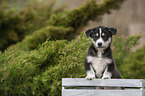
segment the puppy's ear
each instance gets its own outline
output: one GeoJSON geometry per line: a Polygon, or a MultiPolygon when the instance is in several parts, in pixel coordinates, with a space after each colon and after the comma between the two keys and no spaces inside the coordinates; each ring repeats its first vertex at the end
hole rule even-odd
{"type": "Polygon", "coordinates": [[[117,31],[117,29],[115,28],[111,28],[113,27],[109,28],[109,33],[110,31],[112,35],[116,35],[117,31]]]}
{"type": "Polygon", "coordinates": [[[87,37],[87,38],[93,33],[93,29],[88,29],[85,33],[87,37]]]}

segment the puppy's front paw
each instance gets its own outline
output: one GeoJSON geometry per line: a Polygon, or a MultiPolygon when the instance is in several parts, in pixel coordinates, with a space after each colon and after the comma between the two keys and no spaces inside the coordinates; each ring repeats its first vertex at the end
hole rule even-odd
{"type": "Polygon", "coordinates": [[[103,76],[102,79],[111,79],[111,77],[107,75],[105,76],[103,76]]]}
{"type": "Polygon", "coordinates": [[[91,80],[95,78],[95,76],[91,75],[90,76],[86,76],[86,79],[91,80]]]}

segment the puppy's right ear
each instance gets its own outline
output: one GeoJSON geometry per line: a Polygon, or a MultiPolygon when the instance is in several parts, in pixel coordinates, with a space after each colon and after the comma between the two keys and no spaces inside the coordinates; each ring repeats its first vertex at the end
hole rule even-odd
{"type": "Polygon", "coordinates": [[[93,33],[93,29],[88,29],[85,33],[87,37],[87,38],[93,33]]]}

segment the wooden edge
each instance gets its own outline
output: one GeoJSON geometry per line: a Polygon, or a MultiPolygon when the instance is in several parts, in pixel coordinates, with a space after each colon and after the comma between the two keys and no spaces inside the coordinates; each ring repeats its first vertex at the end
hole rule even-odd
{"type": "Polygon", "coordinates": [[[62,78],[62,84],[63,88],[65,86],[107,86],[114,87],[112,86],[121,87],[140,87],[145,86],[145,80],[141,79],[98,79],[88,80],[84,78],[62,78]]]}
{"type": "Polygon", "coordinates": [[[82,89],[84,90],[70,89],[64,89],[62,92],[62,96],[145,96],[143,95],[142,95],[142,91],[140,90],[86,90],[82,89]]]}

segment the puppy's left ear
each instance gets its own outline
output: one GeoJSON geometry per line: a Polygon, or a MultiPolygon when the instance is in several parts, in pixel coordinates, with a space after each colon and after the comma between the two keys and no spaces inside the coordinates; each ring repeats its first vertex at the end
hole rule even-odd
{"type": "Polygon", "coordinates": [[[109,32],[110,31],[112,35],[116,35],[117,31],[117,29],[115,28],[111,28],[113,27],[109,28],[109,32]]]}
{"type": "Polygon", "coordinates": [[[87,37],[87,38],[93,33],[93,29],[88,29],[85,33],[87,37]]]}

